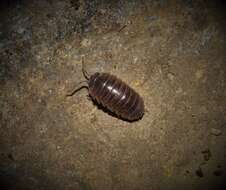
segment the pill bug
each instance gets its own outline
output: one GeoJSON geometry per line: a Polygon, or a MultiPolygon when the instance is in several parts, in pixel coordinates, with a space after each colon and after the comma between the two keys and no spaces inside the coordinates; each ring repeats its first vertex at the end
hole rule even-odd
{"type": "Polygon", "coordinates": [[[129,121],[133,121],[141,119],[144,113],[144,104],[143,100],[137,92],[124,82],[122,80],[111,74],[106,73],[102,73],[96,72],[90,76],[87,72],[84,67],[84,62],[82,62],[82,70],[83,74],[86,79],[85,81],[80,82],[80,84],[85,82],[86,84],[76,89],[71,93],[66,96],[71,96],[83,88],[87,88],[90,96],[96,102],[104,107],[109,111],[114,114],[121,119],[129,121]]]}

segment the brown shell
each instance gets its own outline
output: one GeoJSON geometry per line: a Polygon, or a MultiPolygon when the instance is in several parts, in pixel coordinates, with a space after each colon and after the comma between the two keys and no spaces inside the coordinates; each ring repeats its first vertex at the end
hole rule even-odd
{"type": "Polygon", "coordinates": [[[130,120],[131,121],[140,119],[143,116],[144,112],[144,104],[143,100],[139,95],[138,93],[134,91],[134,90],[121,80],[114,76],[110,74],[106,73],[96,73],[91,76],[88,84],[89,92],[90,96],[99,103],[118,116],[126,120],[130,120]]]}

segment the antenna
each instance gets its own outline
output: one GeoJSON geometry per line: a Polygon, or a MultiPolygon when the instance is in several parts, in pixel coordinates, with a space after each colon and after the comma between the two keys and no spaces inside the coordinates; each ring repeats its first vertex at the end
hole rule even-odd
{"type": "MultiPolygon", "coordinates": [[[[75,90],[74,90],[70,93],[65,96],[69,97],[67,96],[72,96],[79,91],[84,88],[87,88],[88,90],[88,85],[83,85],[81,86],[76,88],[75,86],[75,90]]],[[[86,81],[82,81],[76,84],[76,86],[77,86],[85,82],[87,83],[87,79],[86,81]]]]}
{"type": "Polygon", "coordinates": [[[87,71],[85,67],[84,58],[83,56],[82,58],[82,71],[84,76],[88,81],[90,78],[90,76],[87,71]]]}
{"type": "Polygon", "coordinates": [[[85,68],[84,57],[82,57],[82,72],[86,80],[80,82],[76,84],[75,90],[74,90],[70,93],[65,96],[69,97],[67,96],[72,96],[79,91],[84,88],[87,88],[88,90],[88,84],[87,84],[90,78],[90,76],[86,70],[85,68]],[[83,84],[81,83],[87,83],[85,84],[84,84],[81,86],[78,85],[83,84]],[[80,86],[78,88],[77,86],[78,86],[80,86]]]}

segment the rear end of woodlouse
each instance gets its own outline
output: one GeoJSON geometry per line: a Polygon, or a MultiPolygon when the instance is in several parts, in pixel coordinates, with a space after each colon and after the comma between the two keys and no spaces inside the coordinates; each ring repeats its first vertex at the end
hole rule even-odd
{"type": "Polygon", "coordinates": [[[88,88],[89,94],[93,100],[100,104],[119,117],[125,120],[132,121],[141,119],[144,114],[144,104],[143,100],[137,92],[120,79],[113,75],[106,73],[94,73],[93,75],[89,76],[83,65],[82,69],[84,76],[87,80],[80,83],[86,82],[89,84],[84,85],[77,89],[72,93],[68,96],[71,96],[79,90],[84,87],[88,88]]]}

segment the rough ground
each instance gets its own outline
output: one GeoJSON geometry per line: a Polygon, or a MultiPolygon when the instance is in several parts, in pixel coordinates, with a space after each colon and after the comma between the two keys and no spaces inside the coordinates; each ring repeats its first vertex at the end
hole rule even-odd
{"type": "Polygon", "coordinates": [[[226,177],[226,37],[225,6],[219,1],[174,1],[135,1],[59,0],[16,0],[7,2],[1,1],[0,23],[0,186],[6,189],[49,189],[114,190],[201,189],[223,189],[223,181],[226,177]],[[121,78],[135,89],[144,98],[146,113],[140,121],[129,123],[112,116],[100,109],[87,97],[88,93],[84,88],[72,97],[66,99],[65,94],[75,88],[76,84],[84,79],[81,70],[82,57],[84,58],[88,72],[109,72],[121,78]]]}

